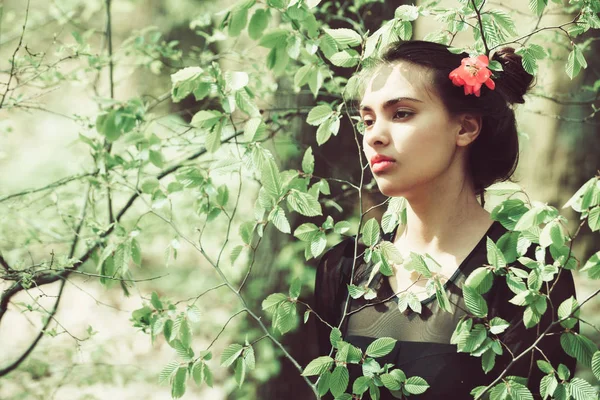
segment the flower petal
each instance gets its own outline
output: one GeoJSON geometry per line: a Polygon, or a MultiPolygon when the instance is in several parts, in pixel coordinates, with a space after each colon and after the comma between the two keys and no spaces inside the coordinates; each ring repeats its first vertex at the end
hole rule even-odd
{"type": "Polygon", "coordinates": [[[479,55],[478,57],[477,55],[477,60],[483,64],[484,64],[483,67],[487,67],[489,64],[489,58],[485,55],[479,55]]]}

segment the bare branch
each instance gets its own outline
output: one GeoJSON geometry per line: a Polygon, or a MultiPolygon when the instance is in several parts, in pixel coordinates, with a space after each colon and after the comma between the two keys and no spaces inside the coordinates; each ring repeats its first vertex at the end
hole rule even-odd
{"type": "Polygon", "coordinates": [[[0,203],[13,198],[20,197],[30,194],[52,189],[62,186],[73,181],[88,177],[97,175],[98,171],[94,172],[81,174],[60,179],[46,186],[39,188],[26,189],[26,190],[16,193],[0,197],[0,203]]]}
{"type": "Polygon", "coordinates": [[[0,109],[1,109],[5,101],[7,95],[10,90],[10,85],[15,74],[15,60],[16,56],[22,45],[23,40],[27,24],[30,4],[30,0],[27,0],[27,4],[26,9],[22,32],[20,36],[18,44],[13,53],[11,60],[11,68],[8,81],[6,85],[6,89],[0,101],[0,109]]]}
{"type": "Polygon", "coordinates": [[[63,291],[66,281],[62,280],[60,284],[58,295],[53,309],[51,310],[45,323],[43,327],[38,335],[24,353],[18,358],[10,364],[4,368],[0,369],[0,376],[3,376],[9,373],[15,369],[24,361],[37,345],[41,339],[49,325],[51,321],[56,313],[63,291]]]}

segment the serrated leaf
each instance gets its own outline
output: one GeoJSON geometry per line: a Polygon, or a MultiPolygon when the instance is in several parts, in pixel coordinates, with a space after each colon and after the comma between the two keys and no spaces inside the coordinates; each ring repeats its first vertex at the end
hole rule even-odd
{"type": "Polygon", "coordinates": [[[332,64],[339,67],[343,67],[347,68],[356,66],[360,59],[360,54],[354,50],[350,49],[346,49],[336,53],[331,56],[330,60],[332,64]]]}
{"type": "Polygon", "coordinates": [[[499,317],[495,317],[489,322],[490,326],[490,332],[493,334],[499,334],[505,331],[510,325],[508,322],[503,319],[499,317]]]}
{"type": "Polygon", "coordinates": [[[479,294],[477,290],[471,287],[467,286],[463,286],[463,295],[465,303],[469,311],[474,315],[481,318],[487,316],[488,310],[487,304],[483,297],[479,294]]]}
{"type": "Polygon", "coordinates": [[[244,348],[241,344],[232,344],[225,348],[221,354],[220,365],[223,367],[228,367],[232,365],[237,359],[241,354],[244,348]]]}
{"type": "Polygon", "coordinates": [[[488,263],[492,265],[497,269],[504,268],[506,265],[506,261],[504,256],[491,238],[487,237],[486,243],[487,257],[488,263]]]}
{"type": "Polygon", "coordinates": [[[318,200],[313,196],[311,194],[302,192],[296,189],[291,189],[286,199],[289,206],[293,210],[305,216],[317,216],[322,215],[322,211],[321,206],[318,200]]]}
{"type": "Polygon", "coordinates": [[[469,274],[464,284],[466,286],[473,288],[477,293],[482,294],[487,293],[492,286],[494,277],[492,272],[487,268],[483,267],[479,267],[469,274]]]}
{"type": "Polygon", "coordinates": [[[579,305],[576,299],[572,296],[561,303],[558,309],[558,317],[561,319],[568,317],[576,309],[578,310],[573,314],[574,318],[568,318],[560,323],[565,328],[572,329],[577,323],[577,318],[580,314],[578,309],[579,305]]]}
{"type": "Polygon", "coordinates": [[[570,382],[569,388],[571,394],[575,400],[595,400],[599,397],[596,391],[585,379],[574,377],[570,382]]]}
{"type": "Polygon", "coordinates": [[[268,220],[272,222],[275,227],[283,233],[291,233],[291,228],[288,220],[283,209],[279,206],[275,206],[269,215],[268,220]]]}
{"type": "Polygon", "coordinates": [[[334,29],[330,29],[324,28],[324,31],[334,39],[338,45],[343,46],[347,46],[352,47],[357,46],[362,43],[362,38],[358,33],[351,29],[344,28],[334,29]]]}
{"type": "Polygon", "coordinates": [[[171,377],[175,372],[179,366],[180,365],[179,361],[175,360],[173,360],[164,366],[159,375],[159,384],[162,384],[166,382],[170,381],[171,377]]]}
{"type": "Polygon", "coordinates": [[[376,244],[380,237],[380,230],[379,225],[376,219],[371,218],[364,224],[361,231],[362,235],[362,239],[366,246],[372,246],[376,244]]]}
{"type": "Polygon", "coordinates": [[[336,398],[345,392],[348,386],[349,382],[349,374],[348,370],[345,366],[341,365],[335,368],[331,376],[329,384],[331,393],[336,398]]]}
{"type": "Polygon", "coordinates": [[[331,357],[327,356],[320,356],[313,360],[307,365],[302,373],[302,376],[307,376],[320,375],[324,372],[330,369],[334,361],[331,357]]]}
{"type": "Polygon", "coordinates": [[[424,393],[430,386],[428,384],[423,378],[416,376],[408,378],[405,384],[404,388],[408,393],[416,395],[424,393]]]}
{"type": "Polygon", "coordinates": [[[374,341],[367,347],[366,352],[367,355],[375,358],[384,356],[390,353],[393,349],[397,341],[395,339],[387,337],[379,338],[374,341]]]}
{"type": "Polygon", "coordinates": [[[308,174],[312,174],[314,171],[314,166],[315,160],[312,151],[312,147],[308,147],[305,152],[302,161],[302,169],[304,173],[308,174]]]}
{"type": "Polygon", "coordinates": [[[316,126],[320,125],[328,119],[333,115],[333,111],[328,104],[322,104],[317,106],[313,107],[307,116],[306,122],[311,125],[316,126]]]}

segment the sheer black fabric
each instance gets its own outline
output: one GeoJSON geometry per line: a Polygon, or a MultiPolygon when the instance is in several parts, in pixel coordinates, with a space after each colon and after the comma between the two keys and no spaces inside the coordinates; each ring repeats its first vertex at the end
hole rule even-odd
{"type": "MultiPolygon", "coordinates": [[[[422,313],[418,314],[408,310],[401,314],[398,308],[398,298],[394,296],[388,280],[378,274],[370,285],[377,281],[378,299],[367,301],[363,299],[350,300],[348,310],[352,313],[345,319],[342,331],[344,340],[364,350],[374,340],[381,337],[392,337],[398,341],[394,349],[389,355],[378,360],[382,366],[388,362],[403,370],[407,376],[420,376],[428,382],[430,387],[423,395],[410,397],[417,399],[433,399],[448,398],[449,394],[454,399],[471,399],[470,392],[474,387],[491,383],[512,360],[507,346],[515,356],[531,345],[552,321],[557,319],[556,311],[561,302],[576,293],[571,272],[563,270],[554,286],[548,308],[538,326],[526,329],[522,321],[524,307],[516,306],[507,301],[515,295],[508,287],[504,278],[496,277],[491,290],[484,295],[488,304],[488,318],[501,317],[510,323],[510,328],[498,337],[505,345],[503,355],[496,358],[496,366],[486,375],[481,368],[481,358],[456,352],[456,346],[450,344],[450,339],[458,320],[467,313],[462,294],[462,286],[468,275],[475,269],[487,263],[486,239],[488,235],[495,243],[507,230],[496,220],[444,286],[454,312],[450,313],[441,310],[434,296],[422,301],[422,313]],[[392,299],[376,305],[368,305],[388,298],[392,299]]],[[[315,291],[315,311],[331,324],[337,326],[342,316],[355,250],[354,238],[348,238],[332,248],[321,258],[317,271],[315,291]]],[[[543,358],[537,350],[511,366],[508,375],[529,377],[528,385],[533,394],[539,391],[539,384],[542,374],[534,361],[543,358]]],[[[575,359],[565,354],[560,345],[560,334],[543,337],[538,346],[556,368],[559,363],[565,364],[573,374],[576,364],[575,359]]],[[[331,348],[329,337],[330,329],[323,324],[317,324],[320,354],[328,354],[331,348]]],[[[354,379],[363,374],[360,366],[350,365],[350,389],[354,379]]],[[[361,263],[366,246],[358,241],[355,271],[361,263]]],[[[381,387],[381,400],[401,398],[381,387]]],[[[526,256],[534,259],[535,245],[531,245],[526,256]]],[[[382,235],[382,240],[391,241],[393,233],[382,235]]],[[[558,324],[552,332],[562,331],[558,324]]],[[[353,282],[360,285],[367,282],[353,282]]],[[[363,399],[370,398],[366,393],[363,399]]]]}

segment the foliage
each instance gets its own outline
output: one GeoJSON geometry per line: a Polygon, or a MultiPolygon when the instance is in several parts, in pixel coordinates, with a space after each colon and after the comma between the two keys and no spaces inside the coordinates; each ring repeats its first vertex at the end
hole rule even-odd
{"type": "MultiPolygon", "coordinates": [[[[93,119],[74,115],[82,130],[79,140],[89,153],[88,172],[41,189],[3,196],[1,203],[62,187],[74,179],[87,189],[77,212],[61,235],[70,243],[33,266],[18,252],[4,250],[0,258],[3,280],[10,283],[0,299],[0,319],[4,316],[11,299],[17,292],[65,280],[71,274],[84,273],[108,287],[118,281],[126,294],[136,274],[130,266],[142,264],[145,250],[138,239],[145,234],[141,219],[152,215],[176,236],[167,248],[168,260],[177,258],[180,241],[188,244],[212,266],[222,282],[217,287],[227,287],[241,307],[226,322],[243,313],[260,328],[255,337],[228,345],[215,363],[210,348],[195,348],[193,325],[200,321],[201,305],[195,305],[202,294],[180,306],[154,292],[131,315],[131,324],[149,335],[151,341],[164,340],[173,350],[174,359],[164,366],[157,379],[170,386],[173,399],[183,397],[189,384],[212,386],[215,367],[232,368],[236,384],[241,387],[256,367],[255,343],[266,338],[295,366],[317,399],[329,392],[337,399],[379,398],[382,389],[406,396],[422,394],[433,384],[378,360],[393,351],[395,339],[379,338],[364,350],[344,341],[338,327],[330,325],[333,350],[302,367],[284,348],[280,336],[297,328],[299,310],[304,311],[304,324],[314,310],[300,299],[302,280],[294,280],[287,293],[271,293],[263,297],[262,312],[271,319],[271,330],[265,325],[263,315],[249,304],[243,290],[250,279],[256,254],[268,226],[299,239],[306,261],[323,255],[330,236],[350,235],[354,230],[368,248],[363,257],[384,275],[392,275],[391,264],[402,264],[428,278],[427,289],[446,312],[451,306],[438,273],[440,266],[430,255],[413,253],[405,260],[394,246],[380,237],[406,222],[406,200],[399,198],[391,199],[380,223],[372,218],[354,228],[348,220],[335,221],[322,205],[335,206],[330,186],[340,180],[315,176],[315,150],[339,133],[342,120],[354,121],[350,104],[359,83],[356,75],[346,79],[340,71],[370,65],[390,42],[412,39],[414,22],[424,17],[439,20],[444,28],[428,34],[425,39],[451,45],[458,34],[471,34],[472,46],[452,49],[481,55],[509,43],[517,45],[525,70],[535,75],[539,70],[539,62],[552,56],[542,45],[527,42],[555,29],[569,50],[564,69],[571,80],[587,67],[588,40],[579,40],[586,32],[600,28],[598,0],[572,0],[569,5],[574,20],[559,26],[521,31],[509,13],[484,0],[462,0],[454,7],[440,7],[436,1],[419,6],[401,5],[374,33],[365,29],[363,15],[378,1],[364,0],[342,5],[332,2],[285,0],[241,0],[214,16],[214,20],[194,20],[190,27],[206,45],[186,54],[177,41],[167,41],[158,30],[135,31],[117,50],[108,45],[108,54],[97,55],[90,49],[92,31],[73,31],[73,40],[57,49],[58,64],[45,64],[43,55],[30,53],[22,46],[26,22],[12,57],[0,107],[11,112],[34,107],[21,82],[32,82],[44,90],[77,78],[63,74],[57,66],[62,60],[80,58],[88,64],[80,73],[109,73],[110,97],[95,97],[99,110],[93,119]],[[171,85],[167,94],[150,101],[141,96],[118,100],[115,95],[113,69],[129,57],[135,57],[135,66],[159,75],[168,70],[171,85]],[[299,169],[281,170],[268,144],[299,115],[315,130],[315,141],[305,149],[299,169]],[[307,112],[266,108],[263,100],[275,94],[272,77],[293,82],[294,91],[309,90],[317,103],[307,112]],[[191,102],[197,107],[183,130],[172,124],[168,133],[157,132],[155,108],[170,98],[171,106],[191,102]],[[229,66],[210,45],[234,38],[257,45],[254,65],[229,66]],[[197,239],[177,225],[178,205],[181,198],[192,199],[197,239]],[[214,226],[226,226],[217,251],[203,242],[214,226]],[[253,203],[253,215],[240,222],[233,217],[243,201],[253,203]],[[242,197],[242,186],[253,180],[260,184],[254,202],[242,197]],[[241,258],[245,271],[241,279],[231,278],[223,271],[241,258]],[[361,365],[363,375],[351,383],[349,379],[348,364],[361,365]],[[305,222],[293,228],[293,216],[320,217],[321,223],[305,222]]],[[[501,318],[489,318],[485,296],[495,280],[504,279],[515,295],[510,302],[522,308],[525,327],[535,327],[550,309],[543,283],[552,281],[563,269],[585,271],[591,279],[600,279],[600,251],[581,264],[570,252],[576,234],[568,232],[566,218],[554,207],[513,197],[520,189],[502,184],[487,189],[490,194],[511,194],[492,211],[492,216],[510,231],[496,243],[487,238],[487,263],[474,271],[465,282],[463,293],[469,314],[457,324],[452,340],[458,350],[481,358],[483,371],[490,372],[503,349],[498,337],[510,324],[501,318]],[[531,245],[535,248],[536,260],[523,256],[531,245]],[[545,262],[549,252],[553,263],[545,262]]],[[[598,292],[583,300],[569,299],[557,306],[563,351],[587,366],[600,378],[600,353],[592,340],[572,332],[580,307],[598,292]]],[[[582,378],[572,378],[565,366],[540,362],[538,366],[546,375],[539,386],[542,397],[596,399],[596,390],[582,378]]],[[[575,210],[594,233],[600,229],[600,179],[593,177],[564,205],[575,210]]],[[[532,395],[519,377],[509,376],[505,369],[487,387],[473,388],[476,399],[489,392],[490,399],[530,399],[532,395]]],[[[421,304],[411,292],[399,294],[399,309],[421,312],[421,304]]],[[[349,286],[350,297],[372,299],[376,294],[370,287],[349,286]]],[[[532,16],[541,17],[550,6],[547,1],[533,0],[528,2],[532,16]]],[[[46,313],[41,338],[55,313],[57,305],[46,313]]],[[[111,1],[105,2],[108,19],[106,34],[110,40],[111,1]]],[[[10,373],[22,360],[0,369],[0,376],[10,373]]],[[[363,187],[342,180],[349,189],[360,192],[363,187]]],[[[360,135],[360,122],[355,122],[354,136],[360,135]]],[[[27,247],[25,242],[13,243],[14,248],[27,247]]]]}

